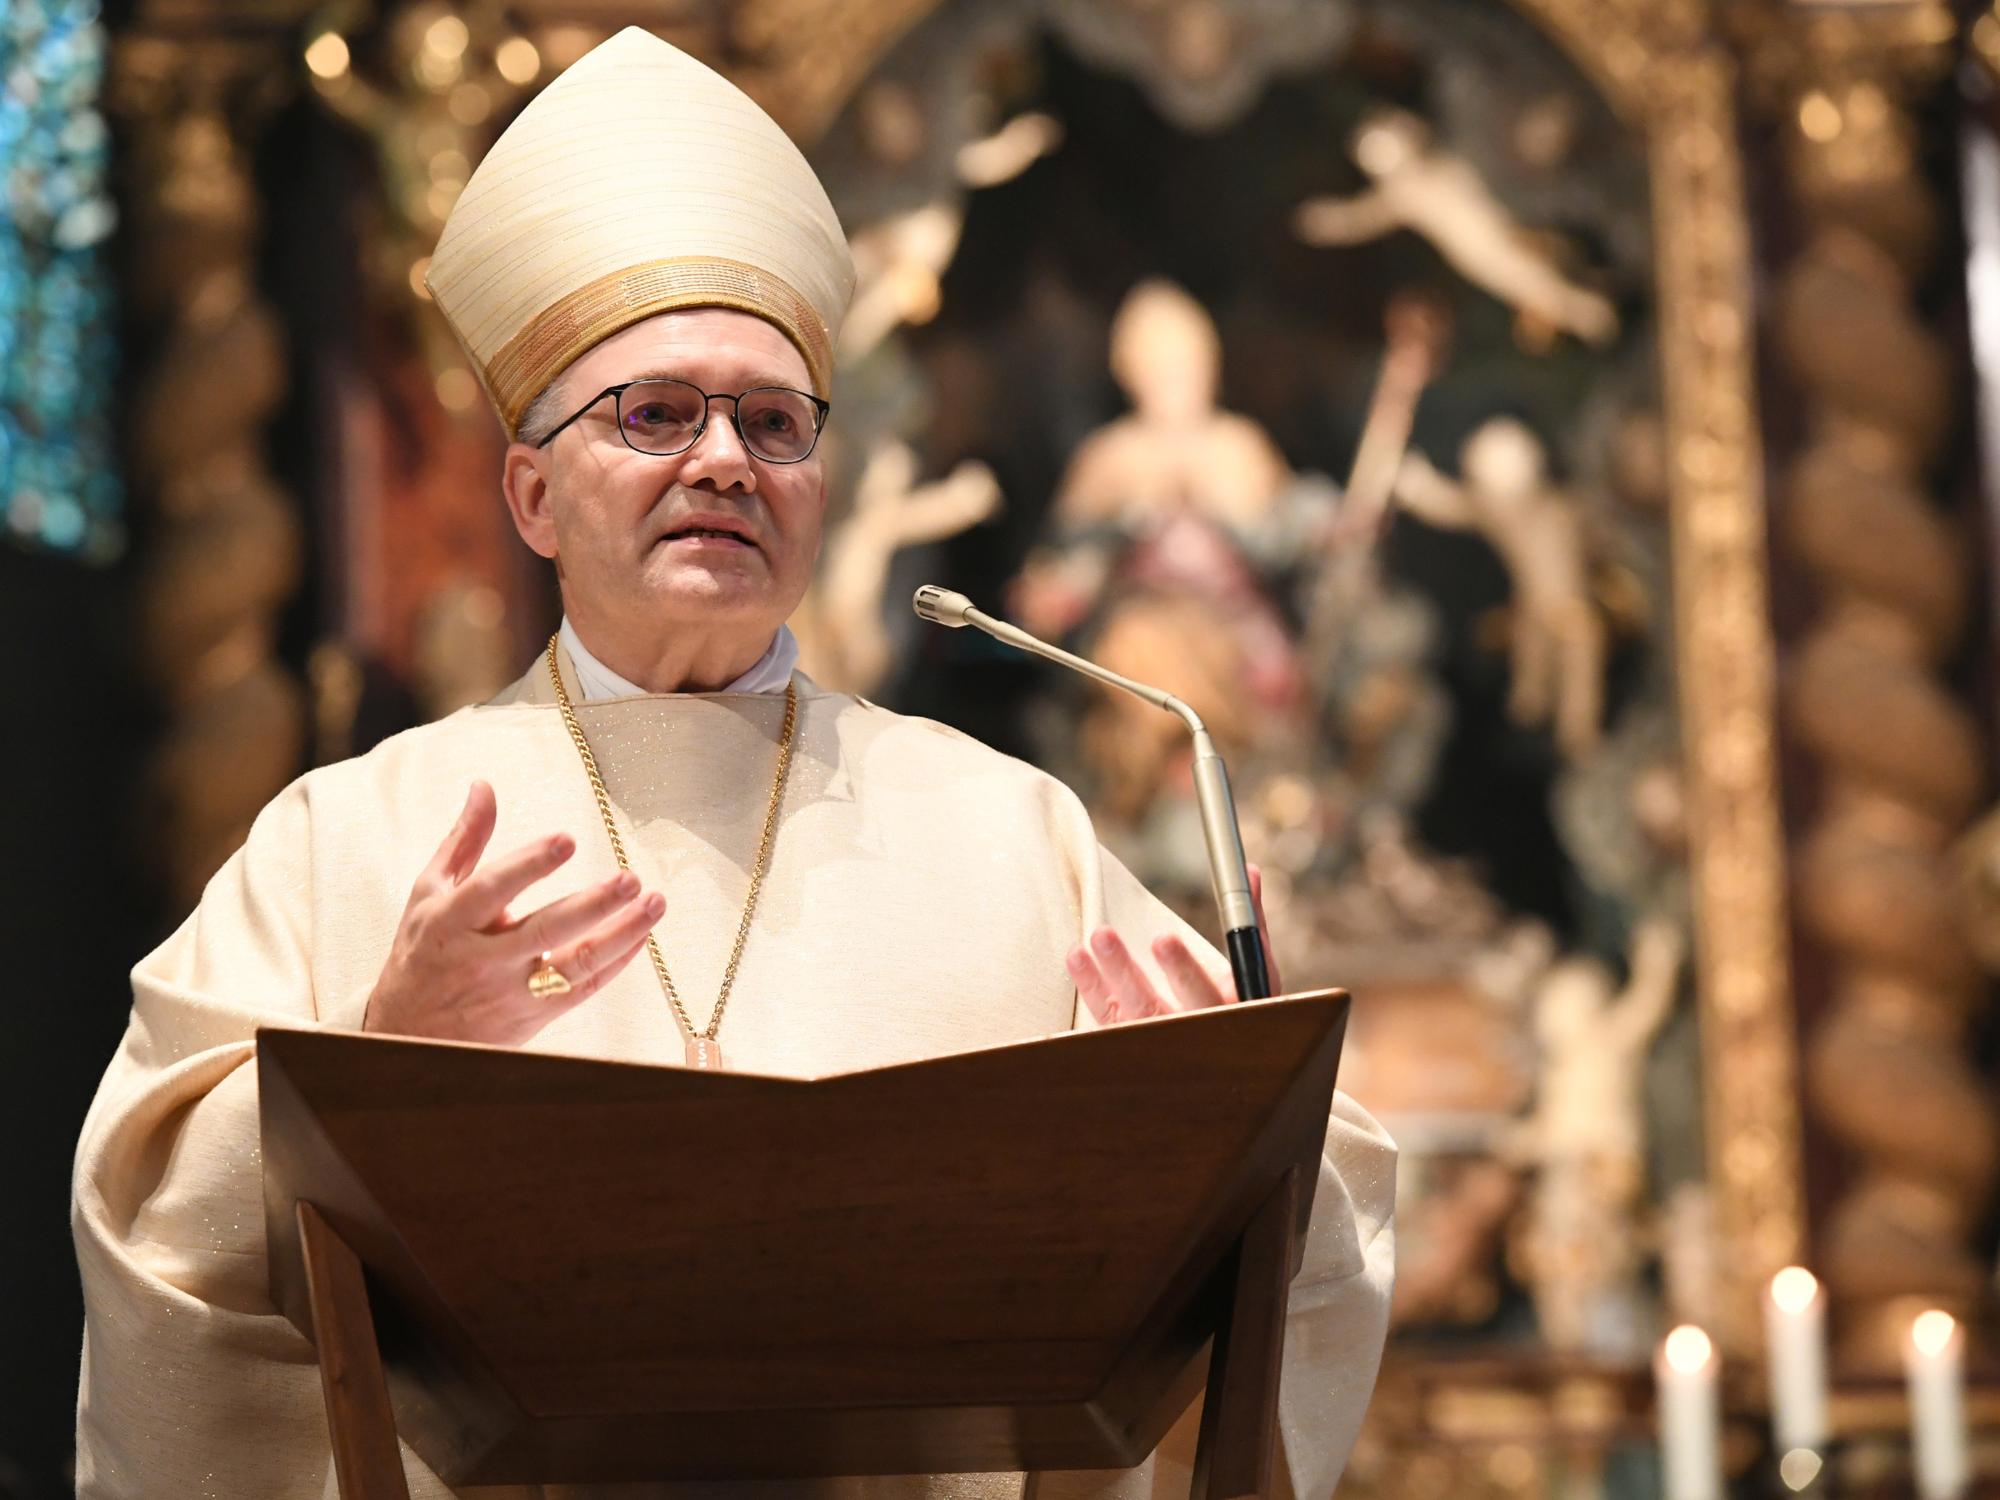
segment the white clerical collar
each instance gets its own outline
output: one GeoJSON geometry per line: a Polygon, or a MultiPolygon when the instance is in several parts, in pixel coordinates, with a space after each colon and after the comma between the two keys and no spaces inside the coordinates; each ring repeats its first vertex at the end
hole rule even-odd
{"type": "MultiPolygon", "coordinates": [[[[618,697],[647,695],[647,691],[609,669],[585,647],[566,615],[559,629],[560,641],[568,654],[584,700],[593,701],[618,697]]],[[[765,654],[746,672],[721,691],[745,693],[775,693],[783,691],[793,675],[799,656],[798,642],[788,627],[781,624],[765,654]]]]}

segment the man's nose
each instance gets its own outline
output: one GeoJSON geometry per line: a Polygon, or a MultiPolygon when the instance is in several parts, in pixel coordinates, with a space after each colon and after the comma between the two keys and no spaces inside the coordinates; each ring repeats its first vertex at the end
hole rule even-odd
{"type": "Polygon", "coordinates": [[[704,478],[720,489],[739,487],[747,490],[755,487],[756,471],[735,424],[735,404],[726,397],[710,396],[707,423],[696,441],[684,454],[680,478],[685,483],[704,478]]]}

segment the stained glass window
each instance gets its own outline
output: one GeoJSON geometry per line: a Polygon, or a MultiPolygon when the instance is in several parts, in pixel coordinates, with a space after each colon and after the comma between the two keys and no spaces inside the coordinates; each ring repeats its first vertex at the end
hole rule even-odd
{"type": "Polygon", "coordinates": [[[101,562],[122,549],[121,493],[112,438],[115,361],[112,291],[104,247],[116,219],[109,188],[110,135],[97,106],[107,47],[96,0],[0,0],[0,302],[0,534],[14,544],[101,562]]]}

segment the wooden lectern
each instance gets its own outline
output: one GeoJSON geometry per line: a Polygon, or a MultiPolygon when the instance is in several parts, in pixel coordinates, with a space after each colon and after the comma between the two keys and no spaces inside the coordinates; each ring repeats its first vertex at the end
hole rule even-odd
{"type": "Polygon", "coordinates": [[[397,1435],[453,1486],[1129,1467],[1146,1457],[1200,1389],[1202,1349],[1212,1341],[1195,1484],[1197,1500],[1266,1495],[1271,1483],[1284,1312],[1311,1206],[1347,1011],[1345,995],[1320,991],[813,1080],[708,1072],[338,1032],[262,1029],[257,1042],[272,1290],[289,1319],[316,1342],[343,1500],[406,1500],[397,1435]]]}

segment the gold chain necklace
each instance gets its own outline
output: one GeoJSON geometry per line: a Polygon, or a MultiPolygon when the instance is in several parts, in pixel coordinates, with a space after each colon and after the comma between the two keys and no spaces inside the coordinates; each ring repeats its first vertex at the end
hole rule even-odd
{"type": "MultiPolygon", "coordinates": [[[[691,1067],[718,1070],[726,1067],[717,1037],[741,959],[774,842],[779,810],[786,784],[796,728],[797,698],[795,684],[788,680],[776,770],[748,892],[712,1016],[706,1028],[697,1031],[676,990],[654,934],[647,933],[647,948],[660,985],[685,1036],[687,1064],[691,1067]]],[[[605,783],[563,684],[558,664],[558,636],[551,636],[546,653],[547,665],[563,720],[583,764],[619,869],[628,872],[631,865],[616,825],[605,783]]]]}

